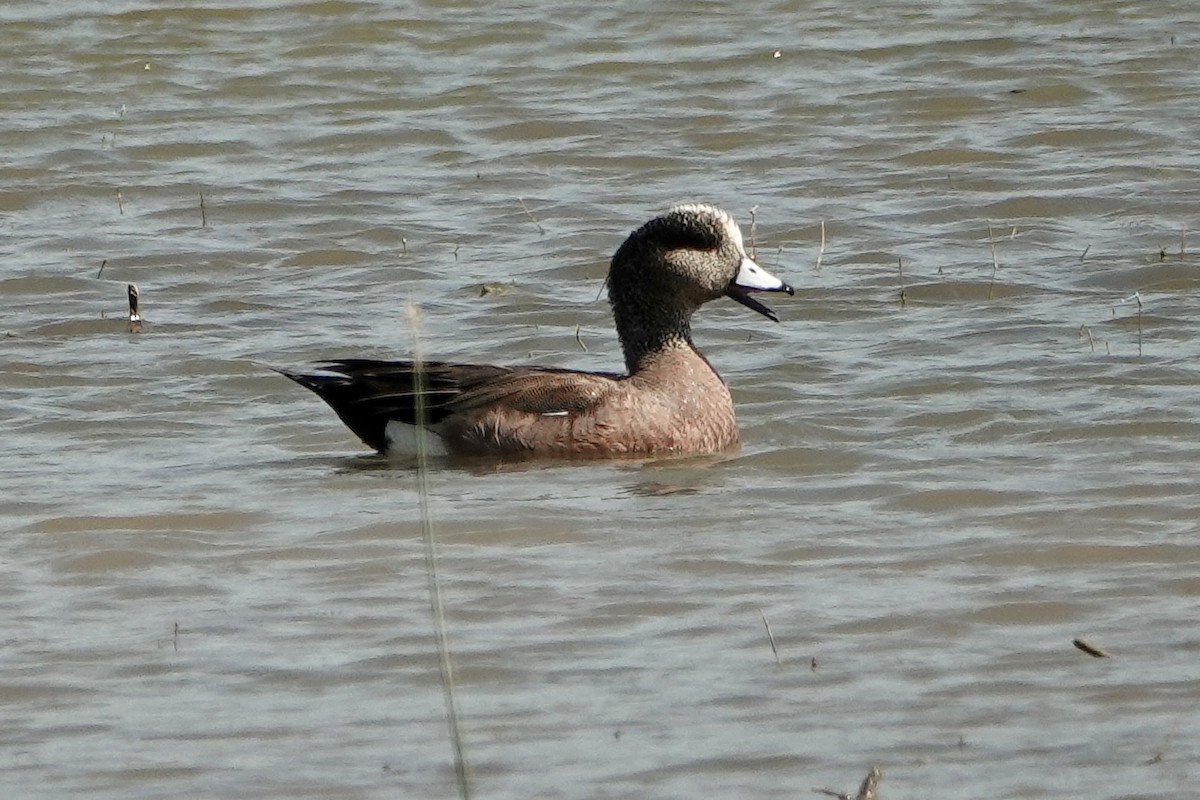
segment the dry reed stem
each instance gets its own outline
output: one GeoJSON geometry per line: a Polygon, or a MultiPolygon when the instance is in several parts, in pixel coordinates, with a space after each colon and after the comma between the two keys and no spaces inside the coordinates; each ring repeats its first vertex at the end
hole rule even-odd
{"type": "Polygon", "coordinates": [[[1135,292],[1135,296],[1138,308],[1137,315],[1138,343],[1138,353],[1139,357],[1143,357],[1143,326],[1142,322],[1143,308],[1143,303],[1139,292],[1135,292]]]}
{"type": "Polygon", "coordinates": [[[577,325],[575,333],[575,340],[580,347],[584,352],[588,352],[588,349],[581,337],[581,325],[577,325]]]}
{"type": "Polygon", "coordinates": [[[764,624],[770,645],[777,665],[781,663],[781,661],[774,637],[771,628],[764,611],[760,607],[760,615],[764,624]]]}
{"type": "MultiPolygon", "coordinates": [[[[177,653],[178,651],[179,635],[180,627],[177,621],[174,624],[172,639],[171,638],[173,651],[177,653]]],[[[156,644],[159,649],[163,648],[164,639],[157,639],[156,644]]]]}
{"type": "Polygon", "coordinates": [[[448,725],[454,755],[455,769],[460,797],[466,800],[470,797],[469,773],[461,735],[453,672],[446,629],[444,608],[437,562],[437,550],[429,506],[428,461],[429,450],[427,438],[430,434],[424,424],[428,419],[424,381],[423,361],[420,347],[419,312],[415,304],[410,303],[407,310],[413,352],[412,356],[416,410],[415,431],[419,507],[425,551],[430,604],[448,725]]]}
{"type": "Polygon", "coordinates": [[[902,257],[898,257],[898,266],[900,286],[899,298],[901,307],[906,307],[907,302],[907,298],[903,272],[902,257]]]}
{"type": "Polygon", "coordinates": [[[757,261],[758,259],[757,253],[756,234],[757,225],[756,214],[759,205],[757,204],[751,208],[749,212],[751,220],[750,233],[750,254],[751,259],[757,261]]]}
{"type": "Polygon", "coordinates": [[[540,235],[544,235],[545,231],[541,224],[528,208],[522,198],[518,196],[518,201],[524,211],[534,223],[538,230],[540,235]]]}
{"type": "Polygon", "coordinates": [[[119,213],[121,215],[123,215],[123,204],[121,190],[117,188],[116,193],[116,197],[118,205],[119,213]]]}
{"type": "Polygon", "coordinates": [[[1092,352],[1095,352],[1095,339],[1090,328],[1085,323],[1080,326],[1078,337],[1082,338],[1086,335],[1092,352]]]}
{"type": "Polygon", "coordinates": [[[995,280],[998,268],[998,263],[992,226],[989,221],[988,228],[988,235],[991,252],[993,268],[988,290],[988,301],[993,299],[995,280]]]}
{"type": "Polygon", "coordinates": [[[825,221],[823,218],[820,223],[821,235],[820,245],[814,270],[818,272],[821,270],[824,255],[826,248],[826,232],[825,221]]]}
{"type": "Polygon", "coordinates": [[[205,202],[202,190],[199,194],[199,202],[202,221],[202,228],[207,228],[207,220],[205,202]]]}

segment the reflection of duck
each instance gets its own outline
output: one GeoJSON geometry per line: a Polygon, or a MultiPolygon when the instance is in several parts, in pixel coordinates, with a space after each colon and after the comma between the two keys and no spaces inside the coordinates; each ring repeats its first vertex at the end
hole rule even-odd
{"type": "Polygon", "coordinates": [[[439,454],[577,458],[712,453],[732,448],[740,441],[731,398],[725,383],[691,341],[690,318],[704,303],[726,296],[778,322],[775,313],[748,294],[752,291],[794,292],[790,286],[761,268],[747,255],[739,227],[727,212],[706,204],[676,206],[632,232],[613,257],[607,283],[618,335],[623,349],[628,374],[582,372],[562,369],[423,362],[418,372],[414,362],[347,359],[320,363],[312,373],[281,372],[319,395],[365,443],[381,452],[413,452],[418,414],[416,386],[424,386],[424,413],[431,451],[439,454]]]}

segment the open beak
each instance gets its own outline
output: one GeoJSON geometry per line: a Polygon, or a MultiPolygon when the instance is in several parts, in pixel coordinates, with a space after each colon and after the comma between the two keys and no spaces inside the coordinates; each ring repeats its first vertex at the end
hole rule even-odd
{"type": "Polygon", "coordinates": [[[750,291],[785,292],[789,295],[795,295],[792,287],[763,269],[749,257],[744,255],[738,274],[729,284],[726,295],[737,302],[779,323],[779,317],[768,307],[751,296],[750,291]]]}

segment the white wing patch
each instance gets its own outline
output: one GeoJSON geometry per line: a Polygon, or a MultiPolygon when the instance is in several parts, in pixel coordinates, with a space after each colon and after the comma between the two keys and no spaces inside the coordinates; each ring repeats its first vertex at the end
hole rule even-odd
{"type": "MultiPolygon", "coordinates": [[[[387,442],[387,451],[388,455],[405,456],[418,456],[417,441],[417,427],[395,420],[390,420],[385,427],[385,435],[387,442]]],[[[425,428],[424,433],[425,454],[431,456],[443,456],[448,455],[448,451],[442,438],[434,432],[425,428]]]]}

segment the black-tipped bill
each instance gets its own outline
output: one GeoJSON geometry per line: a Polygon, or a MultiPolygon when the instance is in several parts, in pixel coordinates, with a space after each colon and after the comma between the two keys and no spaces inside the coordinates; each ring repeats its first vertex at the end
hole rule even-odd
{"type": "Polygon", "coordinates": [[[785,292],[789,295],[794,295],[794,288],[763,269],[748,257],[743,257],[738,275],[731,281],[726,292],[727,296],[739,303],[765,316],[775,322],[779,322],[779,318],[774,311],[751,296],[750,291],[785,292]]]}

